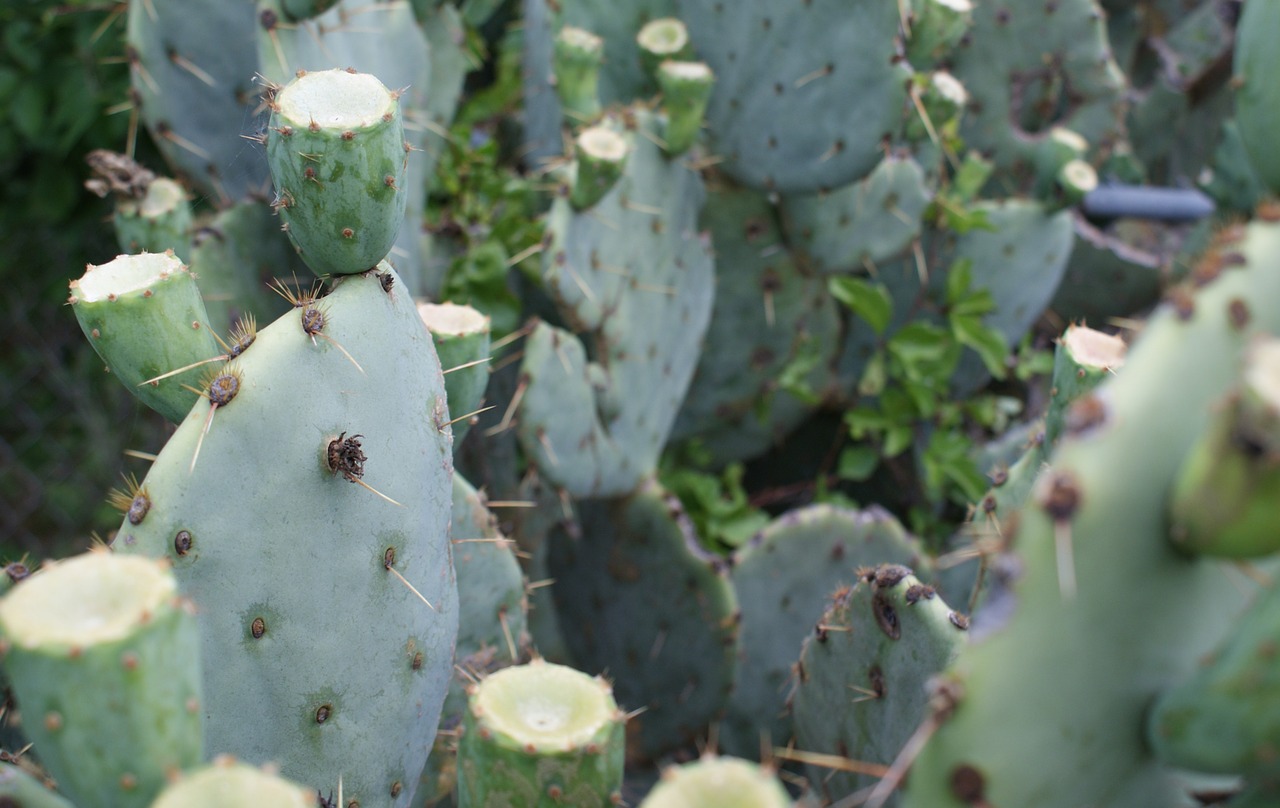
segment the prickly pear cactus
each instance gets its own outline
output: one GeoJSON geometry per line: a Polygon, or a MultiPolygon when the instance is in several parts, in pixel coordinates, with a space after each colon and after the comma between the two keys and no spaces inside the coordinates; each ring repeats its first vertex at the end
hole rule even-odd
{"type": "Polygon", "coordinates": [[[781,205],[789,242],[808,259],[810,268],[820,272],[862,271],[898,254],[920,235],[923,228],[922,216],[933,195],[921,166],[911,157],[891,155],[886,157],[863,179],[840,188],[809,194],[788,194],[783,196],[781,205]]]}
{"type": "Polygon", "coordinates": [[[403,221],[408,197],[407,182],[408,151],[398,93],[388,90],[375,76],[350,69],[336,69],[302,73],[274,95],[267,149],[277,196],[277,208],[292,241],[307,264],[320,276],[353,274],[370,270],[388,254],[403,221]]]}
{"type": "Polygon", "coordinates": [[[498,805],[582,808],[620,804],[625,752],[625,714],[616,704],[608,681],[563,666],[535,659],[524,665],[503,669],[470,686],[459,753],[458,808],[485,808],[498,805]]]}
{"type": "Polygon", "coordinates": [[[734,674],[739,607],[723,562],[702,551],[678,502],[652,481],[627,499],[578,502],[577,522],[550,535],[548,571],[556,582],[551,588],[562,626],[574,627],[564,635],[578,667],[588,672],[609,672],[619,704],[626,710],[646,709],[629,721],[629,758],[645,760],[694,742],[725,707],[734,674]]]}
{"type": "Polygon", "coordinates": [[[699,176],[680,161],[668,159],[644,133],[653,124],[649,114],[636,110],[634,129],[624,133],[632,145],[624,175],[597,205],[579,213],[566,198],[557,199],[549,215],[547,243],[540,279],[580,338],[574,333],[540,322],[527,339],[521,372],[525,382],[516,431],[526,454],[548,480],[576,496],[619,496],[637,488],[654,470],[692,376],[699,352],[690,349],[705,334],[712,307],[713,264],[709,248],[695,230],[704,192],[699,176]],[[589,357],[584,340],[594,345],[589,357]]]}
{"type": "Polygon", "coordinates": [[[794,665],[807,636],[821,615],[831,593],[843,585],[853,585],[862,569],[882,564],[899,564],[917,568],[926,562],[919,545],[890,514],[878,508],[857,511],[816,504],[787,513],[773,522],[735,556],[731,575],[742,612],[739,663],[727,714],[720,726],[720,748],[727,753],[752,758],[765,746],[787,746],[793,734],[786,698],[794,685],[794,665]]]}
{"type": "Polygon", "coordinates": [[[257,24],[254,0],[129,0],[127,20],[127,54],[141,118],[167,160],[191,182],[225,204],[269,187],[268,170],[242,135],[265,122],[265,116],[257,112],[260,88],[254,85],[256,63],[255,31],[257,24]]]}
{"type": "MultiPolygon", "coordinates": [[[[1139,733],[1114,730],[1144,726],[1153,698],[1188,675],[1234,621],[1248,592],[1213,560],[1189,558],[1169,541],[1169,497],[1180,463],[1235,378],[1251,335],[1280,328],[1280,227],[1273,220],[1225,229],[1203,267],[1203,286],[1194,292],[1182,288],[1148,321],[1119,374],[1076,404],[1092,411],[1062,438],[1050,472],[1041,475],[1012,539],[1007,582],[973,617],[973,640],[945,675],[955,696],[938,730],[911,768],[906,806],[1016,805],[1076,806],[1086,801],[1109,806],[1151,762],[1151,751],[1139,733]]],[[[1176,805],[1171,775],[1158,773],[1150,777],[1141,805],[1176,805]]]]}
{"type": "Polygon", "coordinates": [[[5,645],[5,668],[27,722],[26,729],[42,761],[71,799],[87,808],[148,806],[173,772],[197,765],[203,757],[201,718],[202,708],[198,633],[192,605],[179,596],[177,582],[165,564],[144,559],[120,557],[102,550],[67,559],[41,571],[10,591],[0,603],[0,633],[5,645]]]}
{"type": "Polygon", "coordinates": [[[141,516],[124,521],[112,545],[117,551],[169,558],[186,594],[199,603],[207,698],[205,706],[208,749],[253,761],[279,761],[283,775],[326,791],[342,786],[362,806],[406,806],[419,779],[451,675],[458,609],[449,541],[451,450],[441,369],[413,303],[389,266],[380,272],[347,277],[325,298],[298,297],[299,306],[262,330],[238,359],[211,372],[203,397],[164,448],[139,488],[141,516]]]}
{"type": "Polygon", "coordinates": [[[87,267],[84,276],[71,282],[69,302],[87,338],[107,366],[134,395],[173,423],[181,422],[198,398],[187,388],[199,379],[199,364],[220,354],[194,275],[171,253],[146,255],[123,255],[103,265],[87,267]]]}
{"type": "Polygon", "coordinates": [[[1001,188],[1029,188],[1037,177],[1036,156],[1054,126],[1066,127],[1086,139],[1093,155],[1124,139],[1125,80],[1108,47],[1105,19],[1094,0],[1061,0],[1048,4],[1026,4],[1001,0],[975,4],[972,29],[954,50],[951,72],[969,90],[970,100],[959,130],[967,145],[990,156],[1004,180],[1001,188]]]}
{"type": "MultiPolygon", "coordinates": [[[[850,758],[864,764],[890,766],[928,715],[928,680],[952,660],[966,640],[967,618],[951,609],[931,587],[921,582],[909,569],[897,564],[864,569],[861,582],[839,591],[806,640],[798,664],[797,683],[791,702],[796,729],[796,747],[804,752],[850,758]]],[[[866,771],[855,773],[810,766],[810,780],[825,797],[834,802],[881,781],[866,771]]]]}
{"type": "Polygon", "coordinates": [[[709,230],[716,253],[717,283],[713,311],[696,370],[672,431],[672,441],[696,440],[720,463],[759,455],[793,429],[817,405],[778,387],[778,377],[790,363],[811,363],[805,381],[811,389],[820,389],[828,382],[826,369],[838,348],[839,317],[824,280],[805,270],[785,246],[775,210],[763,193],[721,182],[711,187],[701,223],[709,230]]]}
{"type": "Polygon", "coordinates": [[[903,113],[910,70],[897,56],[900,20],[897,4],[875,0],[821,0],[783,7],[769,0],[742,0],[733,4],[710,0],[678,0],[679,16],[686,22],[697,58],[707,63],[718,79],[706,114],[714,152],[725,157],[724,170],[742,182],[754,187],[787,191],[812,191],[849,184],[870,172],[882,157],[882,141],[898,129],[903,113]]]}

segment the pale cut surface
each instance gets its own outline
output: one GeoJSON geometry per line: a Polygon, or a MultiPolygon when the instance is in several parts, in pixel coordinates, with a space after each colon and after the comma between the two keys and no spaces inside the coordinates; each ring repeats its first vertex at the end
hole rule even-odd
{"type": "Polygon", "coordinates": [[[282,116],[300,126],[309,126],[312,121],[324,128],[337,129],[359,129],[373,124],[394,113],[395,97],[375,76],[365,73],[349,73],[344,70],[329,70],[306,73],[284,88],[276,98],[282,116]]]}
{"type": "Polygon", "coordinates": [[[611,129],[597,126],[585,129],[577,136],[576,143],[579,149],[594,158],[618,163],[626,157],[628,147],[626,139],[611,129]]]}
{"type": "Polygon", "coordinates": [[[9,641],[21,647],[62,646],[82,647],[111,642],[124,638],[177,595],[175,580],[161,564],[146,558],[94,552],[63,561],[49,567],[25,581],[0,602],[0,627],[9,641]]]}
{"type": "Polygon", "coordinates": [[[1082,326],[1073,326],[1067,330],[1062,339],[1076,362],[1083,366],[1105,369],[1119,369],[1124,363],[1127,347],[1122,338],[1082,326]]]}
{"type": "Polygon", "coordinates": [[[105,264],[87,267],[85,274],[71,285],[77,296],[87,302],[97,302],[147,288],[164,279],[169,275],[182,269],[183,264],[177,257],[169,253],[143,253],[139,255],[122,255],[105,264]]]}
{"type": "Polygon", "coordinates": [[[488,317],[472,307],[447,302],[438,304],[430,303],[419,303],[417,307],[419,315],[428,329],[434,334],[459,335],[484,333],[490,330],[490,323],[488,317]]]}
{"type": "Polygon", "coordinates": [[[484,724],[496,732],[507,736],[523,747],[531,746],[540,750],[561,750],[581,747],[594,741],[604,728],[614,722],[617,708],[607,684],[580,671],[556,664],[535,662],[528,665],[507,668],[490,675],[480,683],[472,704],[484,724]]]}
{"type": "Polygon", "coordinates": [[[736,757],[707,758],[664,772],[663,779],[642,803],[640,808],[684,808],[722,806],[733,806],[737,808],[788,808],[793,804],[786,792],[771,772],[755,764],[736,757]]]}

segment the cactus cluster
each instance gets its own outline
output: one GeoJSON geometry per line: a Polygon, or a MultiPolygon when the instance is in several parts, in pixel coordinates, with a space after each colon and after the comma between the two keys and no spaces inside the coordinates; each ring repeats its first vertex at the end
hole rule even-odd
{"type": "Polygon", "coordinates": [[[1185,806],[1194,798],[1184,771],[1232,777],[1221,798],[1238,807],[1275,802],[1275,549],[1280,210],[1254,201],[1275,183],[1265,137],[1274,112],[1267,7],[1251,0],[1238,27],[1220,3],[1053,2],[692,0],[468,2],[130,2],[127,51],[139,113],[178,182],[117,155],[96,154],[90,189],[113,200],[120,255],[71,282],[71,309],[110,372],[175,428],[144,474],[111,496],[123,516],[108,549],[49,565],[0,597],[4,666],[43,774],[2,761],[0,796],[35,805],[609,806],[848,804],[923,806],[1185,806]],[[499,48],[497,90],[449,149],[497,140],[525,174],[508,184],[550,190],[536,218],[541,240],[517,250],[460,213],[428,243],[422,237],[430,174],[480,42],[499,48]],[[1112,180],[1174,179],[1187,166],[1219,207],[1253,219],[1169,229],[1189,246],[1176,261],[1143,225],[1094,193],[1112,180]],[[696,500],[677,498],[669,469],[683,462],[713,471],[752,516],[741,536],[700,534],[696,500]],[[524,324],[440,291],[473,289],[438,259],[484,240],[524,324]],[[518,117],[491,101],[520,82],[525,91],[518,117]],[[1167,112],[1185,143],[1151,130],[1167,112]],[[1237,80],[1218,79],[1233,42],[1237,80]]]}

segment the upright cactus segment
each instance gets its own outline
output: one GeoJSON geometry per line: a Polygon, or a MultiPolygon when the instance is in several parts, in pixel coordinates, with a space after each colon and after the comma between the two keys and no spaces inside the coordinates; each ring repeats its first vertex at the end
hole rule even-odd
{"type": "Polygon", "coordinates": [[[278,199],[277,206],[291,239],[308,265],[320,276],[353,274],[371,269],[388,254],[403,222],[407,200],[407,152],[398,97],[371,74],[336,69],[302,74],[274,95],[267,149],[278,199]]]}
{"type": "Polygon", "coordinates": [[[26,720],[24,726],[41,760],[70,799],[83,808],[149,806],[172,772],[197,765],[203,757],[201,679],[198,633],[192,605],[179,597],[176,579],[163,562],[96,552],[63,561],[31,577],[0,600],[0,632],[5,644],[4,665],[26,720]]]}
{"type": "Polygon", "coordinates": [[[1189,678],[1161,695],[1152,709],[1148,729],[1150,743],[1157,757],[1170,766],[1204,772],[1245,775],[1248,779],[1275,782],[1280,774],[1274,751],[1280,741],[1280,717],[1273,708],[1280,691],[1280,669],[1275,656],[1275,639],[1280,631],[1280,588],[1273,585],[1249,610],[1227,639],[1189,678]]]}
{"type": "Polygon", "coordinates": [[[775,209],[763,193],[720,182],[712,186],[700,223],[710,232],[716,255],[717,285],[712,314],[692,381],[673,428],[673,441],[697,440],[720,463],[757,456],[794,429],[816,404],[779,387],[778,378],[789,365],[810,367],[801,380],[815,391],[826,385],[829,365],[838,347],[839,317],[824,280],[805,271],[784,244],[775,209]]]}
{"type": "Polygon", "coordinates": [[[343,782],[346,795],[364,806],[407,806],[425,761],[452,673],[458,606],[449,540],[451,452],[443,379],[430,337],[395,272],[383,263],[383,273],[346,277],[323,299],[300,298],[301,305],[261,331],[250,348],[219,370],[207,393],[165,446],[143,482],[151,507],[142,519],[124,521],[114,540],[115,551],[170,558],[185,592],[199,603],[205,665],[207,743],[210,751],[256,761],[278,761],[285,776],[328,791],[343,782]]]}
{"type": "Polygon", "coordinates": [[[661,780],[640,804],[640,808],[691,808],[698,805],[707,808],[789,808],[793,803],[787,791],[773,772],[752,762],[736,758],[706,755],[698,761],[665,769],[661,780]]]}
{"type": "Polygon", "coordinates": [[[464,36],[456,7],[446,3],[425,13],[420,21],[405,0],[342,0],[322,15],[302,23],[288,24],[269,16],[279,12],[279,0],[260,0],[258,51],[261,69],[268,80],[284,86],[300,70],[314,71],[335,68],[352,68],[373,75],[400,95],[405,141],[412,148],[407,155],[407,169],[401,186],[406,194],[404,221],[389,259],[417,296],[426,293],[420,273],[423,247],[422,225],[426,194],[443,141],[441,134],[452,119],[463,79],[468,69],[460,44],[464,36]]]}
{"type": "Polygon", "coordinates": [[[645,710],[630,720],[631,758],[650,759],[690,743],[724,710],[734,673],[739,606],[722,562],[702,551],[677,501],[652,482],[626,499],[578,503],[579,517],[571,535],[562,530],[550,536],[549,573],[557,583],[551,587],[562,625],[577,627],[564,636],[578,666],[587,671],[606,672],[613,679],[616,697],[625,710],[645,710]]]}
{"type": "Polygon", "coordinates": [[[666,125],[663,132],[666,154],[676,158],[688,151],[696,141],[702,127],[707,105],[714,85],[714,75],[706,64],[700,62],[667,60],[659,66],[656,75],[663,97],[663,110],[666,116],[666,125]]]}
{"type": "MultiPolygon", "coordinates": [[[[796,729],[796,747],[804,752],[843,758],[888,769],[928,717],[929,679],[951,662],[967,639],[967,617],[954,611],[904,566],[884,565],[863,570],[862,581],[839,591],[806,640],[798,666],[798,683],[791,701],[796,729]]],[[[874,786],[880,778],[861,773],[810,766],[810,780],[822,795],[834,803],[861,789],[874,786]]]]}
{"type": "Polygon", "coordinates": [[[161,793],[151,808],[312,808],[316,805],[316,791],[249,765],[224,756],[217,759],[211,764],[185,774],[161,793]]]}
{"type": "Polygon", "coordinates": [[[715,0],[680,0],[679,6],[698,57],[707,63],[718,79],[706,113],[714,152],[725,157],[724,169],[746,185],[784,191],[812,191],[849,184],[871,171],[882,156],[882,141],[900,128],[910,70],[897,56],[900,20],[897,3],[819,0],[784,9],[769,0],[726,3],[715,0]]]}
{"type": "Polygon", "coordinates": [[[625,715],[615,702],[608,682],[570,668],[536,659],[528,664],[497,671],[471,687],[459,752],[458,808],[483,808],[500,805],[552,808],[557,805],[589,808],[620,803],[625,749],[625,715]]]}
{"type": "Polygon", "coordinates": [[[914,567],[925,561],[917,544],[887,512],[879,509],[855,511],[816,504],[787,513],[772,523],[734,557],[732,579],[742,612],[739,662],[728,711],[719,733],[721,751],[753,759],[764,748],[786,746],[792,738],[792,725],[786,699],[793,684],[794,666],[807,635],[824,610],[830,593],[857,580],[860,570],[882,564],[899,564],[914,567]]]}
{"type": "Polygon", "coordinates": [[[490,333],[490,319],[472,307],[449,303],[436,304],[423,302],[417,305],[418,311],[425,325],[431,333],[444,375],[455,448],[464,438],[470,426],[470,418],[480,406],[489,379],[490,333]]]}
{"type": "Polygon", "coordinates": [[[127,20],[127,51],[133,91],[142,119],[167,160],[196,186],[226,204],[268,188],[267,168],[251,154],[242,133],[253,131],[261,122],[256,113],[260,88],[254,85],[256,58],[254,32],[257,24],[254,0],[129,0],[127,20]]]}
{"type": "MultiPolygon", "coordinates": [[[[617,496],[635,489],[654,469],[696,365],[698,352],[686,349],[700,340],[709,322],[712,303],[713,267],[710,251],[694,230],[705,193],[698,175],[678,161],[666,159],[660,148],[640,131],[627,131],[631,151],[623,177],[597,205],[585,212],[575,212],[568,199],[557,199],[549,214],[541,280],[573,328],[594,345],[590,358],[578,336],[542,323],[528,337],[521,371],[526,384],[516,425],[522,447],[547,480],[577,496],[617,496]]],[[[652,117],[637,110],[635,128],[652,131],[652,117]]]]}
{"type": "Polygon", "coordinates": [[[125,253],[155,252],[161,253],[171,249],[183,261],[189,261],[193,227],[191,206],[185,189],[173,179],[157,176],[126,155],[99,149],[90,153],[86,160],[95,176],[84,184],[87,188],[101,197],[112,196],[115,203],[113,223],[119,245],[125,253]]]}
{"type": "Polygon", "coordinates": [[[1280,472],[1274,465],[1280,446],[1280,341],[1274,337],[1261,338],[1249,347],[1239,386],[1223,404],[1184,461],[1172,494],[1172,538],[1179,546],[1191,552],[1230,558],[1255,558],[1269,555],[1280,549],[1280,537],[1275,529],[1275,504],[1280,493],[1280,472]]]}
{"type": "MultiPolygon", "coordinates": [[[[1243,599],[1237,583],[1213,560],[1189,559],[1168,541],[1168,507],[1178,467],[1234,380],[1252,334],[1280,328],[1280,224],[1263,221],[1225,231],[1204,269],[1217,268],[1217,278],[1195,292],[1180,290],[1152,317],[1129,352],[1123,371],[1088,397],[1095,415],[1068,432],[1058,447],[1052,471],[1041,476],[1011,544],[1013,573],[1001,596],[973,616],[974,641],[945,675],[955,694],[953,709],[915,763],[907,788],[907,805],[940,808],[985,802],[996,805],[1078,806],[1083,800],[1105,805],[1150,763],[1150,751],[1139,733],[1154,697],[1188,675],[1234,621],[1243,599]],[[1059,570],[1069,565],[1078,584],[1075,598],[1065,599],[1059,586],[1059,570]]],[[[1169,774],[1148,777],[1147,805],[1172,805],[1169,774]]]]}
{"type": "Polygon", "coordinates": [[[1054,125],[1068,128],[1083,137],[1096,150],[1104,151],[1123,140],[1126,82],[1109,49],[1104,15],[1099,13],[1095,0],[1060,0],[1051,4],[1022,4],[1004,1],[975,4],[972,29],[953,52],[950,71],[969,91],[970,103],[959,130],[967,145],[990,156],[1004,180],[1003,187],[1030,188],[1038,177],[1037,154],[1054,125]]]}
{"type": "Polygon", "coordinates": [[[629,141],[609,126],[592,126],[582,130],[575,139],[575,158],[572,184],[569,195],[570,203],[579,211],[592,207],[610,190],[623,173],[630,147],[629,141]]]}
{"type": "Polygon", "coordinates": [[[899,254],[919,236],[923,228],[923,216],[933,194],[926,181],[925,172],[913,158],[889,154],[864,179],[837,189],[808,194],[785,194],[781,205],[789,242],[806,256],[811,267],[820,272],[861,272],[899,254]]]}
{"type": "Polygon", "coordinates": [[[189,388],[198,384],[203,372],[200,363],[221,355],[194,277],[173,253],[147,254],[119,257],[106,264],[88,267],[81,278],[71,281],[69,301],[85,335],[111,371],[139,399],[173,423],[182,422],[199,396],[189,388]],[[161,379],[157,378],[179,370],[184,372],[161,379]]]}
{"type": "Polygon", "coordinates": [[[567,26],[559,31],[554,40],[552,66],[555,77],[555,85],[563,113],[573,124],[590,122],[597,118],[601,111],[598,88],[598,76],[603,57],[604,41],[592,32],[577,27],[567,26]]]}

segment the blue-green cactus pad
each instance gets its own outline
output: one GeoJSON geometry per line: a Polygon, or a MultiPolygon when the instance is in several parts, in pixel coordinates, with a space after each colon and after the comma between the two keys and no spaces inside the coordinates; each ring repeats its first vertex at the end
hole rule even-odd
{"type": "MultiPolygon", "coordinates": [[[[624,174],[602,200],[590,209],[576,213],[566,197],[557,199],[549,215],[541,280],[567,321],[581,336],[542,323],[526,339],[522,375],[527,381],[517,419],[517,432],[523,449],[547,480],[577,496],[616,496],[632,491],[654,470],[694,371],[699,345],[710,319],[714,270],[710,249],[695,229],[705,193],[699,176],[679,161],[669,161],[655,143],[638,131],[626,132],[632,150],[624,174]]],[[[637,126],[648,126],[649,116],[637,113],[637,126]]]]}
{"type": "Polygon", "coordinates": [[[378,274],[351,276],[311,307],[323,313],[324,327],[315,340],[302,330],[303,310],[294,309],[258,333],[256,341],[230,366],[239,372],[238,393],[215,412],[203,397],[166,445],[143,482],[151,508],[136,525],[125,519],[112,544],[116,551],[170,558],[183,591],[198,604],[204,662],[206,747],[210,754],[230,753],[243,760],[279,762],[283,775],[328,792],[342,779],[346,795],[364,806],[406,806],[425,762],[452,673],[458,606],[449,539],[452,456],[443,381],[431,339],[398,278],[386,291],[378,274]],[[360,440],[362,462],[340,441],[337,465],[399,505],[329,469],[336,438],[360,440]],[[431,603],[429,607],[386,567],[389,556],[394,568],[431,603]]]}
{"type": "Polygon", "coordinates": [[[884,139],[896,132],[902,119],[910,68],[896,57],[900,22],[898,4],[881,0],[820,0],[782,5],[768,0],[679,0],[679,16],[685,21],[698,59],[709,64],[717,79],[707,113],[714,153],[724,157],[723,169],[747,185],[784,191],[809,191],[846,185],[869,173],[881,159],[884,139]]]}
{"type": "MultiPolygon", "coordinates": [[[[798,749],[886,766],[891,765],[905,744],[928,715],[929,679],[945,668],[966,641],[967,619],[953,611],[938,595],[903,566],[886,565],[866,571],[862,581],[839,592],[804,641],[792,703],[798,749]]],[[[877,778],[810,766],[810,783],[833,803],[877,782],[877,778]]]]}
{"type": "Polygon", "coordinates": [[[954,51],[951,71],[969,92],[969,103],[960,124],[965,144],[993,160],[1003,180],[1002,190],[1029,187],[1035,178],[1035,153],[1053,126],[1065,127],[1083,136],[1093,150],[1105,149],[1123,140],[1127,83],[1110,52],[1104,15],[1093,0],[1057,0],[1051,3],[1021,3],[1011,0],[974,3],[973,28],[954,51]]]}
{"type": "Polygon", "coordinates": [[[832,190],[806,194],[784,194],[781,205],[789,243],[806,256],[810,266],[820,272],[862,271],[900,253],[919,236],[923,227],[922,216],[933,195],[921,166],[911,157],[891,155],[884,158],[869,175],[855,183],[832,190]]]}
{"type": "Polygon", "coordinates": [[[197,187],[226,203],[269,188],[268,168],[251,143],[241,136],[265,125],[266,115],[260,112],[255,38],[257,23],[254,0],[129,0],[127,31],[132,87],[138,93],[140,116],[167,160],[197,187]]]}
{"type": "Polygon", "coordinates": [[[696,439],[719,463],[745,459],[762,453],[796,427],[816,405],[778,387],[778,378],[789,363],[800,361],[813,363],[803,381],[814,391],[826,385],[830,364],[838,347],[839,320],[833,297],[828,294],[824,280],[804,271],[783,243],[775,209],[762,192],[722,184],[712,187],[701,221],[709,229],[716,254],[717,285],[713,311],[694,377],[672,431],[672,441],[696,439]]]}
{"type": "Polygon", "coordinates": [[[792,724],[786,702],[794,683],[793,669],[805,639],[828,604],[829,595],[841,586],[856,583],[859,569],[884,564],[899,564],[917,568],[925,559],[916,540],[888,513],[878,507],[860,511],[826,505],[813,505],[788,512],[770,524],[733,558],[732,577],[742,612],[739,666],[726,718],[720,725],[720,748],[727,753],[751,758],[759,754],[765,740],[771,746],[786,746],[791,739],[792,724]]]}

